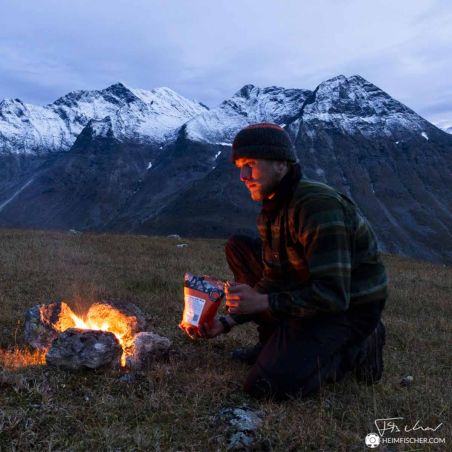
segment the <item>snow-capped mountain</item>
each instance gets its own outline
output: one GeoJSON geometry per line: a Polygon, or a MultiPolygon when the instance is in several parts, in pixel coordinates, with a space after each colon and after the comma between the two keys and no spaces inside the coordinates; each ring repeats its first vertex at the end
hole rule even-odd
{"type": "MultiPolygon", "coordinates": [[[[43,107],[26,104],[19,100],[3,100],[0,104],[0,153],[28,154],[39,154],[69,150],[84,127],[91,121],[102,121],[109,116],[113,134],[119,139],[127,139],[145,142],[166,140],[177,128],[193,117],[205,112],[208,108],[198,103],[184,98],[168,88],[158,88],[151,91],[129,88],[120,82],[100,91],[74,91],[43,107]]],[[[93,129],[105,132],[105,124],[101,124],[93,129]]]]}
{"type": "Polygon", "coordinates": [[[291,130],[295,130],[302,123],[313,125],[314,123],[332,126],[346,134],[352,135],[359,134],[369,139],[385,137],[398,141],[405,132],[423,134],[425,125],[429,123],[409,108],[402,104],[374,85],[358,75],[347,77],[340,75],[324,82],[319,85],[304,105],[302,114],[298,120],[291,124],[291,130]]]}
{"type": "Polygon", "coordinates": [[[299,113],[301,106],[312,91],[300,89],[287,89],[275,86],[261,89],[252,85],[245,85],[241,90],[215,108],[203,113],[186,123],[186,138],[192,141],[205,142],[211,144],[231,145],[233,139],[238,130],[250,124],[260,122],[273,122],[283,126],[291,122],[299,113]]]}
{"type": "Polygon", "coordinates": [[[452,220],[450,210],[451,194],[452,139],[413,111],[358,75],[351,77],[339,76],[322,83],[305,103],[301,116],[289,126],[295,141],[306,176],[331,184],[355,200],[372,223],[384,249],[389,252],[421,256],[430,260],[452,259],[452,248],[440,246],[440,241],[451,243],[450,227],[452,220]]]}
{"type": "MultiPolygon", "coordinates": [[[[171,233],[196,236],[226,236],[234,232],[254,234],[255,216],[260,206],[251,201],[230,160],[231,142],[238,130],[250,123],[269,121],[284,125],[293,138],[304,175],[330,184],[354,199],[374,227],[384,250],[439,262],[452,262],[451,235],[452,138],[380,89],[359,76],[338,76],[322,83],[314,90],[245,86],[217,107],[209,110],[201,104],[185,100],[167,88],[150,91],[131,89],[119,83],[99,92],[71,93],[41,110],[42,129],[53,122],[64,121],[66,142],[74,139],[72,146],[40,152],[23,146],[16,149],[12,140],[8,142],[11,150],[0,156],[0,225],[164,234],[171,233]]],[[[37,119],[14,100],[0,117],[0,138],[7,136],[6,129],[13,128],[18,136],[27,136],[31,125],[20,117],[37,119]]]]}
{"type": "MultiPolygon", "coordinates": [[[[226,235],[234,230],[253,231],[256,208],[241,185],[229,159],[228,134],[229,124],[238,124],[236,131],[249,122],[265,120],[286,124],[287,129],[294,139],[304,174],[308,177],[331,184],[355,200],[374,226],[381,241],[382,248],[388,252],[401,253],[433,260],[452,260],[452,249],[440,243],[451,243],[451,192],[452,140],[446,135],[413,111],[361,77],[338,76],[324,82],[311,92],[304,90],[299,103],[294,102],[284,113],[286,120],[275,114],[275,102],[266,112],[266,116],[258,116],[261,111],[258,107],[266,98],[267,89],[252,88],[257,98],[250,103],[249,86],[245,87],[218,107],[191,120],[183,127],[178,142],[180,146],[166,152],[165,159],[157,164],[156,173],[150,172],[130,206],[119,215],[113,225],[120,229],[125,225],[133,230],[150,233],[163,233],[168,230],[189,235],[226,235]],[[184,174],[191,179],[187,184],[170,182],[174,179],[181,180],[184,174]],[[227,111],[230,104],[244,106],[227,111]],[[139,214],[137,208],[144,205],[145,209],[139,214]],[[187,173],[195,164],[197,169],[187,173]]],[[[281,98],[281,105],[289,105],[281,98]]]]}

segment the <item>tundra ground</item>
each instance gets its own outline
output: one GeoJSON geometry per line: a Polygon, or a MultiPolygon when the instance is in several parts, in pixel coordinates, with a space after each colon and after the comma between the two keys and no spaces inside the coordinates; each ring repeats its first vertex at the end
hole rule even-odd
{"type": "Polygon", "coordinates": [[[182,450],[193,451],[222,450],[226,447],[219,438],[223,432],[211,419],[223,407],[234,407],[245,403],[265,412],[264,424],[258,433],[256,450],[290,450],[356,451],[367,450],[363,438],[375,430],[374,419],[400,417],[401,426],[435,427],[444,424],[434,433],[417,430],[403,435],[410,437],[445,437],[446,444],[397,444],[380,446],[380,450],[450,450],[451,434],[448,410],[451,402],[450,351],[447,346],[451,330],[452,268],[393,256],[384,256],[390,278],[390,295],[384,317],[387,328],[384,378],[374,386],[359,385],[351,376],[340,383],[324,387],[318,395],[305,400],[297,398],[284,403],[250,400],[240,390],[248,367],[231,361],[230,354],[234,347],[254,344],[257,335],[251,325],[237,328],[228,335],[208,341],[192,341],[177,328],[183,309],[183,276],[185,271],[231,278],[223,253],[224,241],[117,235],[104,235],[8,230],[0,231],[0,450],[142,451],[155,450],[182,450]],[[132,383],[122,378],[124,370],[69,372],[45,367],[43,356],[28,348],[23,339],[24,312],[33,305],[61,300],[94,300],[99,298],[113,298],[133,302],[145,312],[150,330],[170,338],[173,344],[170,359],[136,376],[132,383]],[[400,380],[408,374],[414,378],[411,386],[400,386],[400,380]]]}

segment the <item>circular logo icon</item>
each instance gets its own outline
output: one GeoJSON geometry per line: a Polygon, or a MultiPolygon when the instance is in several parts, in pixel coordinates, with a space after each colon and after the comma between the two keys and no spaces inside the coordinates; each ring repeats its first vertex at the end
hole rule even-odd
{"type": "Polygon", "coordinates": [[[380,436],[375,433],[369,433],[365,438],[365,444],[370,448],[377,448],[380,444],[380,436]]]}

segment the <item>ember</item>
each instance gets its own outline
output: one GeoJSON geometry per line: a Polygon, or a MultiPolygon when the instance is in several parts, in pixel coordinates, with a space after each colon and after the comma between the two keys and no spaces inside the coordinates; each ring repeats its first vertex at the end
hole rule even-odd
{"type": "MultiPolygon", "coordinates": [[[[46,305],[36,305],[27,312],[25,326],[25,337],[29,344],[39,350],[47,351],[47,363],[54,364],[60,362],[53,357],[65,355],[63,367],[74,368],[78,366],[94,368],[109,364],[114,365],[116,342],[120,345],[121,355],[121,365],[125,367],[127,357],[136,353],[135,338],[138,333],[143,332],[146,324],[145,318],[139,308],[132,304],[105,301],[93,303],[84,315],[78,315],[63,301],[46,305]],[[103,357],[96,356],[92,363],[86,365],[85,357],[77,356],[81,349],[80,344],[84,344],[88,341],[89,343],[83,353],[92,354],[100,350],[104,353],[105,348],[112,348],[103,357]],[[102,332],[112,333],[115,341],[110,340],[102,332]],[[75,364],[65,365],[72,360],[75,364]],[[63,331],[70,333],[62,335],[63,331]],[[64,351],[60,351],[63,344],[64,351]]],[[[140,351],[141,355],[129,360],[129,367],[140,367],[143,359],[141,346],[140,351]]],[[[146,358],[147,362],[154,357],[163,355],[156,352],[157,348],[148,347],[149,354],[146,358]]],[[[164,343],[168,349],[171,341],[154,334],[156,338],[165,339],[164,343]]]]}

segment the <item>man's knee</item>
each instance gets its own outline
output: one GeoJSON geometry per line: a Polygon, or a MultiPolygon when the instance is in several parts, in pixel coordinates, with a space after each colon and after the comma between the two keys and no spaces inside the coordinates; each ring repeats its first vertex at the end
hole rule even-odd
{"type": "Polygon", "coordinates": [[[260,241],[244,235],[233,235],[228,241],[225,246],[226,259],[236,281],[241,283],[245,283],[253,287],[262,277],[263,265],[261,257],[260,245],[260,241]]]}
{"type": "Polygon", "coordinates": [[[250,249],[253,241],[251,237],[244,235],[232,235],[228,240],[225,245],[225,250],[226,256],[230,256],[235,255],[241,252],[241,251],[250,249]]]}

